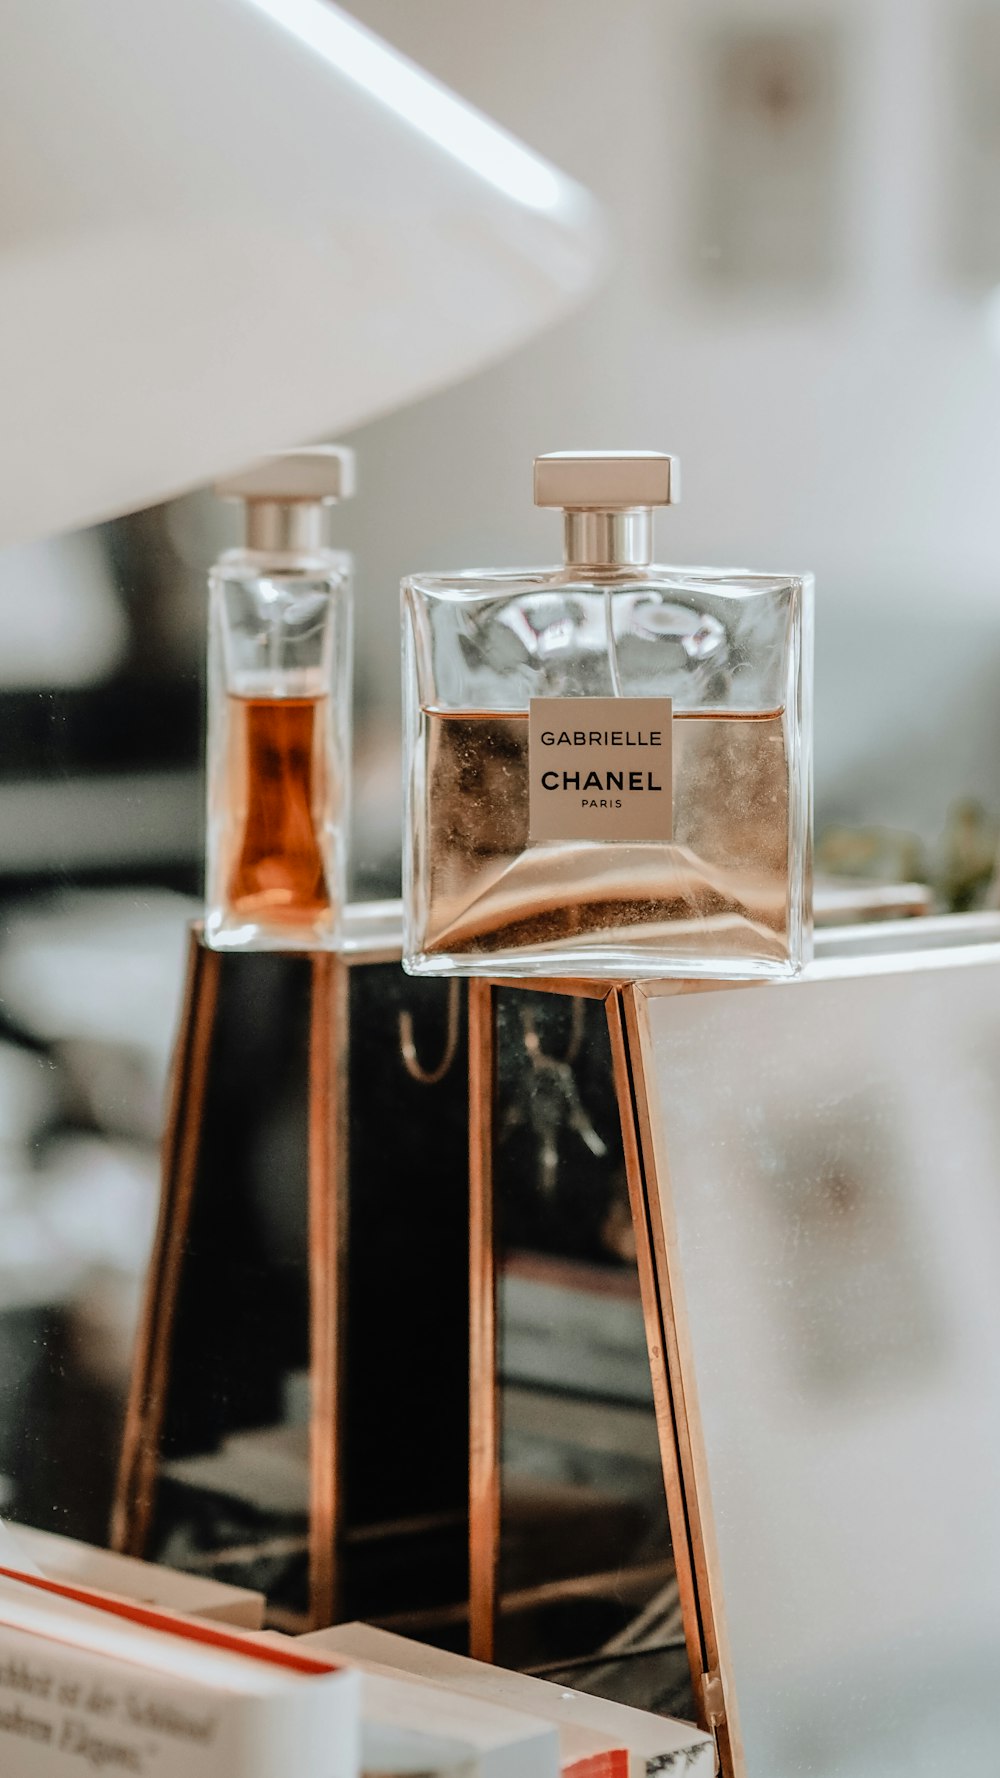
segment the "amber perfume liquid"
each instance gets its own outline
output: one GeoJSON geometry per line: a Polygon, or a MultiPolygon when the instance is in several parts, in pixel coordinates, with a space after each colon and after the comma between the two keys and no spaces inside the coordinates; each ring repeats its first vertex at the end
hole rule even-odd
{"type": "Polygon", "coordinates": [[[228,706],[227,832],[222,866],[227,904],[233,915],[276,928],[321,926],[330,916],[333,898],[325,861],[324,836],[332,820],[334,792],[325,742],[326,696],[273,698],[229,695],[228,706]]]}
{"type": "Polygon", "coordinates": [[[789,955],[788,840],[788,745],[786,712],[782,708],[751,712],[676,711],[673,722],[673,839],[670,844],[530,843],[528,829],[528,713],[424,710],[420,714],[420,747],[426,762],[426,829],[424,947],[427,953],[472,961],[501,953],[510,961],[539,954],[581,953],[593,945],[661,955],[666,944],[677,958],[705,952],[706,941],[720,960],[779,963],[789,955]]]}

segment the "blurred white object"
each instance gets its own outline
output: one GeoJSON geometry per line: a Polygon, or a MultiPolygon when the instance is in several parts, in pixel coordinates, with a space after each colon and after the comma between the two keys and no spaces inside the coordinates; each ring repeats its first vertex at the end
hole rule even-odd
{"type": "Polygon", "coordinates": [[[134,1323],[137,1283],[146,1266],[156,1217],[158,1174],[155,1153],[92,1137],[73,1137],[52,1143],[41,1168],[24,1167],[17,1175],[5,1161],[0,1209],[0,1311],[75,1301],[97,1278],[101,1282],[103,1327],[93,1325],[93,1309],[86,1330],[88,1354],[100,1353],[100,1362],[92,1367],[105,1374],[121,1368],[134,1323]]]}
{"type": "Polygon", "coordinates": [[[63,882],[88,869],[106,867],[110,857],[120,866],[189,863],[202,841],[203,799],[199,778],[194,772],[180,770],[151,773],[126,771],[68,775],[46,779],[43,795],[36,780],[0,781],[0,874],[48,875],[63,882]]]}
{"type": "Polygon", "coordinates": [[[87,1544],[66,1536],[22,1524],[8,1525],[0,1520],[0,1559],[3,1565],[70,1584],[104,1592],[139,1603],[252,1630],[262,1628],[264,1600],[260,1593],[202,1576],[189,1575],[87,1544]]]}
{"type": "MultiPolygon", "coordinates": [[[[138,1291],[151,1243],[157,1204],[157,1166],[153,1149],[91,1136],[51,1136],[39,1153],[39,1136],[59,1110],[60,1077],[51,1057],[0,1042],[0,1313],[73,1300],[73,1333],[87,1370],[122,1387],[138,1305],[138,1291]]],[[[117,1082],[122,1082],[125,1057],[139,1078],[133,1093],[140,1107],[131,1113],[132,1124],[158,1125],[162,1086],[155,1059],[119,1044],[117,1082]]],[[[121,1112],[107,1123],[114,1128],[128,1122],[121,1112]]],[[[133,1133],[147,1136],[146,1126],[133,1133]]]]}
{"type": "Polygon", "coordinates": [[[42,1572],[30,1551],[22,1542],[20,1536],[2,1520],[0,1520],[0,1566],[37,1576],[42,1572]]]}
{"type": "Polygon", "coordinates": [[[119,663],[127,642],[127,626],[109,563],[96,536],[74,535],[25,543],[0,551],[0,624],[5,639],[0,666],[0,684],[5,689],[29,689],[83,686],[109,677],[119,663]]]}
{"type": "Polygon", "coordinates": [[[0,148],[6,180],[0,228],[0,382],[4,391],[4,446],[0,464],[0,543],[83,524],[165,498],[276,448],[353,426],[470,372],[556,318],[588,287],[600,257],[594,207],[583,191],[325,0],[96,0],[85,8],[76,0],[7,0],[0,78],[0,148]]]}
{"type": "Polygon", "coordinates": [[[91,1041],[128,1049],[144,1063],[153,1093],[162,1094],[183,985],[187,922],[194,910],[193,904],[168,890],[76,891],[34,902],[8,916],[0,957],[0,997],[11,1014],[42,1043],[91,1041]]]}
{"type": "Polygon", "coordinates": [[[32,1211],[41,1213],[51,1235],[53,1251],[60,1254],[76,1279],[105,1268],[136,1278],[144,1271],[154,1230],[158,1192],[158,1158],[146,1148],[83,1135],[61,1137],[50,1144],[32,1196],[32,1211]]]}
{"type": "Polygon", "coordinates": [[[0,1204],[3,1200],[5,1170],[9,1162],[15,1161],[19,1164],[45,1122],[55,1114],[58,1101],[58,1087],[55,1067],[50,1057],[6,1042],[0,1042],[0,1204]]]}

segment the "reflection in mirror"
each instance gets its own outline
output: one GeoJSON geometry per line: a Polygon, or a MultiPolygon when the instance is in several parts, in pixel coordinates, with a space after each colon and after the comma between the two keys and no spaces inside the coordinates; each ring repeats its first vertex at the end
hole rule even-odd
{"type": "Polygon", "coordinates": [[[173,1134],[197,1145],[189,1212],[175,1192],[176,1213],[153,1254],[152,1316],[137,1354],[136,1395],[144,1420],[138,1460],[122,1465],[125,1546],[182,1569],[262,1590],[273,1626],[302,1630],[317,1614],[316,1562],[332,1561],[334,1587],[321,1616],[359,1616],[463,1646],[466,1608],[467,1299],[466,1078],[463,998],[445,982],[410,983],[398,968],[398,921],[390,944],[363,944],[332,964],[334,1023],[346,1014],[348,1038],[331,1029],[331,1050],[347,1094],[346,1141],[338,1124],[319,1213],[309,1188],[317,1104],[308,1097],[322,980],[309,958],[262,953],[217,957],[191,942],[218,974],[218,1002],[209,1007],[204,1112],[173,1134]],[[316,1262],[326,1226],[339,1244],[343,1293],[334,1350],[333,1473],[311,1468],[311,1430],[323,1439],[319,1401],[326,1391],[315,1357],[316,1262]],[[160,1336],[169,1358],[162,1403],[143,1401],[142,1381],[160,1336]],[[153,1512],[147,1528],[137,1476],[151,1447],[153,1512]],[[169,1265],[179,1237],[178,1278],[172,1285],[169,1265]],[[429,1441],[435,1463],[413,1460],[429,1441]]]}
{"type": "MultiPolygon", "coordinates": [[[[179,1568],[254,1587],[267,1595],[270,1611],[291,1624],[304,1622],[308,1606],[309,1469],[308,1464],[309,1345],[306,1102],[310,986],[307,961],[257,954],[218,962],[219,995],[207,1064],[204,1111],[175,1303],[161,1310],[169,1319],[169,1366],[158,1441],[161,1466],[153,1481],[154,1515],[144,1553],[179,1568]]],[[[153,1270],[166,1268],[166,1256],[157,1254],[153,1270]]],[[[149,1423],[145,1440],[157,1440],[157,1427],[149,1423]]]]}
{"type": "Polygon", "coordinates": [[[881,942],[882,950],[820,964],[789,988],[676,995],[644,991],[644,1060],[655,1111],[655,1147],[671,1281],[682,1277],[687,1314],[680,1349],[691,1353],[684,1398],[699,1407],[719,1559],[709,1581],[715,1611],[729,1622],[730,1669],[751,1778],[910,1778],[910,1774],[995,1771],[1000,1725],[1000,1433],[1000,1319],[996,1283],[1000,1238],[1000,943],[980,944],[955,920],[937,952],[881,942]]]}
{"type": "Polygon", "coordinates": [[[604,1002],[501,988],[495,996],[498,1092],[494,1139],[501,1450],[500,1559],[496,1653],[498,1661],[622,1701],[692,1719],[694,1713],[671,1547],[604,1002]]]}

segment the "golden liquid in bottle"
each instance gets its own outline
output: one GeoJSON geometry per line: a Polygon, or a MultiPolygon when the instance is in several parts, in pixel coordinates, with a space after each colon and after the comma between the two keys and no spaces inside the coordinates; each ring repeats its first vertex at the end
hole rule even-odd
{"type": "Polygon", "coordinates": [[[528,716],[520,713],[422,711],[427,811],[422,868],[425,896],[425,952],[463,957],[573,950],[588,944],[678,955],[711,952],[723,958],[779,962],[789,957],[788,758],[784,712],[675,712],[673,732],[674,788],[673,843],[528,842],[528,716]]]}
{"type": "Polygon", "coordinates": [[[273,698],[232,695],[228,696],[227,827],[222,871],[227,914],[277,927],[313,927],[331,910],[331,895],[324,855],[323,834],[329,823],[333,792],[326,743],[326,696],[273,698]]]}

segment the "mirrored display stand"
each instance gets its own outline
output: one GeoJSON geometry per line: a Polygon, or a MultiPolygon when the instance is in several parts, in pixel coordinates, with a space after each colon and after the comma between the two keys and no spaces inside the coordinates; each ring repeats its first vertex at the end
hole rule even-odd
{"type": "Polygon", "coordinates": [[[1000,1347],[995,1280],[1000,1240],[1000,919],[988,915],[827,930],[803,979],[779,986],[412,981],[401,973],[395,909],[360,915],[344,958],[213,957],[192,934],[191,978],[165,1154],[163,1211],[139,1349],[116,1509],[117,1546],[264,1588],[272,1622],[292,1627],[350,1615],[713,1727],[723,1772],[741,1778],[901,1778],[933,1771],[987,1772],[1000,1736],[1000,1705],[990,1678],[1000,1647],[1000,1347]]]}

